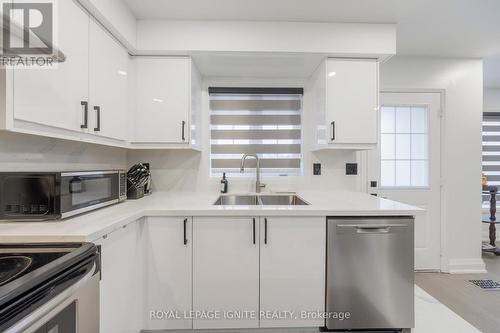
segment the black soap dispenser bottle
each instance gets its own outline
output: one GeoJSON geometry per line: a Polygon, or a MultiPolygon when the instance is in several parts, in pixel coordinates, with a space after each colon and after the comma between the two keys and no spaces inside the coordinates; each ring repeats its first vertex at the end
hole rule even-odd
{"type": "Polygon", "coordinates": [[[226,174],[224,171],[223,176],[221,180],[221,193],[227,193],[228,191],[228,180],[226,178],[226,174]]]}

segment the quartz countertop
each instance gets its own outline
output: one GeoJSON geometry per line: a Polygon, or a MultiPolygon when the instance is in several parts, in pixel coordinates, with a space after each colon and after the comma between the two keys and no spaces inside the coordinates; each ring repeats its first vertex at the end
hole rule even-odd
{"type": "MultiPolygon", "coordinates": [[[[94,241],[109,233],[141,218],[150,216],[299,216],[414,216],[425,212],[420,208],[385,199],[376,197],[360,192],[337,191],[327,192],[298,192],[297,194],[311,205],[305,206],[217,206],[212,205],[220,195],[216,193],[182,192],[158,192],[138,200],[131,200],[84,214],[58,221],[32,222],[12,222],[6,221],[0,223],[0,243],[53,242],[73,242],[94,241]]],[[[261,193],[265,194],[279,194],[277,193],[261,193]]]]}

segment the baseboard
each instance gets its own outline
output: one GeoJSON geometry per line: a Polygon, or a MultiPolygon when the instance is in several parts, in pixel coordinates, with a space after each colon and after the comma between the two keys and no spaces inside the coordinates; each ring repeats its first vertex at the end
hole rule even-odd
{"type": "Polygon", "coordinates": [[[487,273],[486,267],[484,261],[480,258],[475,259],[448,259],[448,272],[451,274],[461,274],[482,273],[487,273]]]}

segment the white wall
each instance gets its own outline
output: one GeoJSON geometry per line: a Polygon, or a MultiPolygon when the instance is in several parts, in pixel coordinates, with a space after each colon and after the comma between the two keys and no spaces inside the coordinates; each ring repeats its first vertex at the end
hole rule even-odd
{"type": "Polygon", "coordinates": [[[442,181],[443,185],[442,200],[442,210],[444,222],[444,229],[442,233],[442,268],[451,272],[484,271],[484,263],[481,258],[481,147],[482,143],[481,130],[483,103],[483,86],[482,61],[473,59],[415,58],[395,57],[380,67],[381,90],[445,89],[445,111],[442,132],[442,181]]]}
{"type": "Polygon", "coordinates": [[[121,0],[75,0],[79,2],[102,24],[123,44],[131,51],[135,50],[137,41],[137,20],[127,5],[121,0]]]}
{"type": "Polygon", "coordinates": [[[490,111],[491,112],[500,112],[500,89],[484,89],[484,111],[486,112],[490,111]]]}
{"type": "MultiPolygon", "coordinates": [[[[311,102],[307,85],[303,80],[281,79],[259,79],[213,78],[204,80],[202,118],[202,152],[166,150],[151,151],[143,150],[128,152],[128,160],[129,164],[140,162],[151,162],[151,166],[155,190],[198,191],[205,191],[218,192],[220,183],[219,177],[209,177],[209,121],[208,86],[268,86],[305,87],[303,105],[303,133],[304,175],[300,177],[263,177],[262,181],[267,184],[267,190],[281,191],[318,190],[344,189],[349,190],[360,190],[360,176],[345,176],[345,163],[358,161],[357,153],[345,151],[334,151],[311,153],[307,148],[309,144],[309,139],[313,138],[311,122],[312,118],[311,102]],[[312,162],[320,162],[322,166],[322,176],[312,176],[312,162]]],[[[246,192],[255,190],[255,177],[250,178],[229,178],[229,184],[230,192],[246,192]]]]}
{"type": "Polygon", "coordinates": [[[367,24],[333,23],[242,21],[193,21],[139,20],[137,24],[137,49],[141,52],[150,53],[156,51],[175,53],[210,52],[261,52],[318,53],[369,57],[371,55],[392,55],[396,53],[396,24],[367,24]]]}
{"type": "Polygon", "coordinates": [[[7,132],[0,131],[0,171],[49,171],[113,169],[126,168],[126,150],[118,148],[61,140],[7,132]]]}

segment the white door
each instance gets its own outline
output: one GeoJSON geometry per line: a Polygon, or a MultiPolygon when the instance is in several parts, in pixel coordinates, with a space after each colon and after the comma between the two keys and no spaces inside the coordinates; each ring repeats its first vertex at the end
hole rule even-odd
{"type": "Polygon", "coordinates": [[[141,312],[143,308],[142,297],[142,267],[141,234],[141,222],[132,222],[124,228],[119,229],[109,234],[106,238],[102,238],[94,243],[101,246],[101,270],[100,293],[100,332],[113,333],[137,333],[143,328],[141,312]]]}
{"type": "Polygon", "coordinates": [[[193,245],[192,230],[192,219],[183,217],[149,217],[146,221],[145,229],[143,233],[144,254],[145,262],[144,292],[145,304],[143,310],[145,324],[143,329],[149,330],[170,329],[192,329],[192,320],[184,314],[192,310],[192,249],[193,245]],[[170,315],[166,318],[151,316],[150,311],[167,311],[170,315]]]}
{"type": "Polygon", "coordinates": [[[367,172],[368,176],[368,191],[381,197],[420,207],[426,210],[426,214],[418,215],[415,222],[415,265],[417,270],[440,270],[440,243],[441,225],[440,166],[441,154],[440,150],[441,104],[441,93],[390,93],[381,93],[380,122],[380,144],[378,149],[368,152],[367,172]]]}
{"type": "Polygon", "coordinates": [[[251,328],[257,328],[259,324],[258,318],[259,302],[259,246],[258,219],[247,217],[194,217],[193,222],[193,237],[194,241],[193,254],[193,310],[200,314],[193,322],[194,329],[251,328]]]}
{"type": "Polygon", "coordinates": [[[66,57],[66,62],[58,63],[56,68],[50,69],[15,69],[14,74],[14,117],[18,119],[59,128],[78,131],[83,130],[80,126],[84,124],[84,103],[88,101],[88,70],[89,66],[88,41],[89,18],[86,13],[82,10],[72,1],[59,1],[57,5],[57,18],[59,26],[58,46],[64,53],[66,57]]]}
{"type": "Polygon", "coordinates": [[[190,129],[190,115],[191,89],[190,58],[184,57],[135,57],[137,81],[136,92],[137,108],[135,114],[135,137],[133,141],[147,143],[189,143],[190,129]]]}
{"type": "Polygon", "coordinates": [[[275,327],[318,327],[324,325],[324,320],[316,317],[302,317],[302,313],[324,312],[325,306],[325,263],[326,221],[324,217],[269,217],[260,219],[260,242],[261,246],[260,261],[260,311],[265,314],[260,319],[260,327],[264,328],[275,327]],[[277,311],[288,314],[279,319],[272,316],[277,311]]]}
{"type": "Polygon", "coordinates": [[[127,131],[128,101],[128,54],[126,50],[95,22],[91,19],[90,26],[89,40],[90,68],[89,74],[90,90],[90,99],[89,110],[91,127],[89,131],[98,135],[115,139],[125,140],[127,131]]]}
{"type": "Polygon", "coordinates": [[[344,59],[327,59],[326,109],[327,125],[329,135],[327,141],[331,144],[375,144],[377,140],[376,123],[377,125],[378,87],[378,62],[374,60],[344,59]]]}

